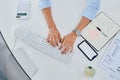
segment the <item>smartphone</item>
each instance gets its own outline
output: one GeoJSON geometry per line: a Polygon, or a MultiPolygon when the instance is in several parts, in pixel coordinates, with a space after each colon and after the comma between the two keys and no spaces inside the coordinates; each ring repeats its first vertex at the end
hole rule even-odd
{"type": "Polygon", "coordinates": [[[92,61],[94,59],[98,56],[98,54],[92,46],[85,40],[83,41],[79,44],[78,43],[78,47],[82,53],[86,56],[88,60],[92,61]]]}

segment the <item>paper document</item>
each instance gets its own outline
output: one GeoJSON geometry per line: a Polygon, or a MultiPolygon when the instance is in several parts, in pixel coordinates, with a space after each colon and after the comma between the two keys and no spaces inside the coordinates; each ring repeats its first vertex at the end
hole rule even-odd
{"type": "Polygon", "coordinates": [[[120,80],[120,78],[119,78],[113,74],[108,72],[107,72],[104,80],[120,80]]]}
{"type": "Polygon", "coordinates": [[[17,6],[17,10],[16,19],[28,19],[30,14],[30,4],[31,6],[30,0],[17,0],[18,2],[17,6]]]}
{"type": "Polygon", "coordinates": [[[100,67],[101,67],[107,71],[110,72],[120,78],[120,31],[119,34],[116,35],[110,44],[107,50],[106,50],[104,55],[100,62],[100,65],[99,63],[100,67]]]}

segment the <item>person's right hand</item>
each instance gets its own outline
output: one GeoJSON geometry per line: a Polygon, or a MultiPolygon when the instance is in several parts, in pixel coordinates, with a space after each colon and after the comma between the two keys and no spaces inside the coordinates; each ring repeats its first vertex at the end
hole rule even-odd
{"type": "Polygon", "coordinates": [[[61,40],[61,36],[59,32],[56,27],[52,27],[48,29],[50,30],[49,31],[47,40],[50,44],[51,45],[55,47],[55,46],[59,46],[57,45],[59,44],[61,40]]]}

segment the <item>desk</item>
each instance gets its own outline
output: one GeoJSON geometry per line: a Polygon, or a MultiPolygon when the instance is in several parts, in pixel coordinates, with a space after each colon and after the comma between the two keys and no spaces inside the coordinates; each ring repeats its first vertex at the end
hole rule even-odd
{"type": "MultiPolygon", "coordinates": [[[[29,46],[23,45],[23,46],[32,60],[39,69],[38,73],[33,78],[33,80],[104,80],[105,72],[105,71],[98,66],[98,63],[101,57],[102,57],[102,53],[105,49],[104,47],[99,53],[98,57],[93,61],[92,62],[88,61],[86,57],[77,49],[76,45],[83,40],[81,39],[83,38],[78,38],[76,41],[74,49],[74,55],[71,63],[67,65],[60,62],[59,61],[52,58],[37,51],[32,48],[28,47],[29,46]],[[83,71],[86,66],[90,66],[89,65],[93,66],[96,70],[96,73],[94,77],[92,78],[86,78],[83,71]]],[[[11,36],[13,26],[17,24],[22,25],[20,26],[26,27],[43,35],[46,37],[47,37],[48,30],[43,16],[39,8],[38,7],[38,1],[36,0],[31,0],[31,15],[29,20],[24,20],[18,21],[15,19],[16,13],[17,0],[1,0],[0,3],[0,26],[1,24],[0,28],[2,31],[7,41],[7,42],[11,49],[12,48],[14,43],[14,39],[12,35],[11,36]]],[[[68,4],[66,0],[59,0],[57,1],[51,0],[53,3],[53,13],[55,21],[62,36],[65,35],[70,32],[79,21],[80,17],[80,14],[84,8],[86,2],[83,0],[74,0],[74,4],[71,0],[68,4]],[[63,31],[63,28],[67,28],[65,29],[63,31]],[[62,7],[61,5],[62,3],[62,7]]],[[[113,0],[106,0],[101,2],[101,10],[108,14],[110,16],[118,23],[120,22],[120,15],[119,17],[120,11],[117,10],[118,6],[119,8],[120,1],[118,0],[116,0],[116,2],[113,0]]]]}

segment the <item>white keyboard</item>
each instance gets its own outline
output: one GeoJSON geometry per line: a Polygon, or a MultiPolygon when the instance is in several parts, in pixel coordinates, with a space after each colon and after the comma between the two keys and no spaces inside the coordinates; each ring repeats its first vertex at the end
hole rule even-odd
{"type": "Polygon", "coordinates": [[[28,32],[25,32],[21,40],[25,43],[34,48],[40,51],[41,52],[51,56],[63,62],[68,64],[69,63],[71,62],[72,56],[74,54],[71,53],[61,54],[61,51],[59,49],[52,46],[47,42],[45,38],[41,37],[41,36],[30,31],[26,31],[28,32]]]}

